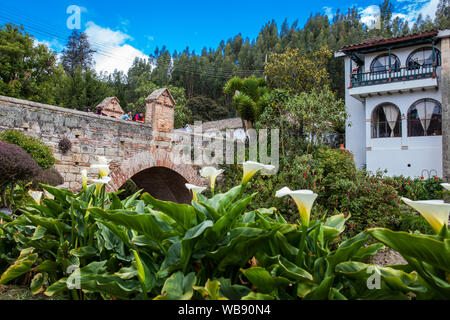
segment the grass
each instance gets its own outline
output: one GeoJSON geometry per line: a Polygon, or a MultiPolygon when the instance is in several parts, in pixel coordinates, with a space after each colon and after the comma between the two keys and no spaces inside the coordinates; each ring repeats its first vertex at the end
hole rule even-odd
{"type": "Polygon", "coordinates": [[[48,297],[41,293],[36,295],[32,295],[31,291],[27,287],[17,286],[12,286],[0,285],[0,300],[61,300],[61,297],[48,297]]]}

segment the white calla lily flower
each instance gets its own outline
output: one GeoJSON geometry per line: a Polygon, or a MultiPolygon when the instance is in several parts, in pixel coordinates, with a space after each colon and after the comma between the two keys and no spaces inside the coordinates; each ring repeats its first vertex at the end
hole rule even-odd
{"type": "Polygon", "coordinates": [[[450,191],[450,183],[442,183],[441,185],[448,191],[450,191]]]}
{"type": "Polygon", "coordinates": [[[206,190],[206,187],[201,187],[194,185],[186,183],[185,185],[188,190],[192,192],[193,196],[193,200],[196,201],[197,201],[197,195],[201,193],[206,190]]]}
{"type": "Polygon", "coordinates": [[[271,165],[266,165],[256,162],[248,161],[243,164],[243,174],[242,185],[246,185],[255,174],[260,170],[271,171],[275,169],[275,166],[271,165]]]}
{"type": "Polygon", "coordinates": [[[442,230],[443,226],[448,224],[449,217],[450,211],[450,204],[446,203],[442,200],[413,201],[407,198],[402,197],[402,201],[419,212],[427,221],[431,226],[436,233],[438,233],[442,230]]]}
{"type": "Polygon", "coordinates": [[[105,157],[101,156],[99,156],[98,158],[97,156],[98,162],[99,163],[91,165],[91,168],[96,169],[98,169],[98,171],[100,178],[106,177],[109,175],[110,171],[108,163],[108,161],[105,157]]]}
{"type": "Polygon", "coordinates": [[[93,183],[95,183],[96,187],[96,194],[98,194],[100,192],[101,188],[103,185],[107,185],[112,179],[110,177],[104,176],[100,179],[92,179],[93,183]]]}
{"type": "Polygon", "coordinates": [[[53,200],[56,198],[46,190],[44,188],[44,197],[47,199],[53,200]]]}
{"type": "Polygon", "coordinates": [[[202,177],[210,179],[210,187],[213,192],[214,192],[215,186],[215,182],[217,177],[225,171],[223,169],[219,170],[213,167],[204,167],[200,172],[200,174],[202,177]]]}
{"type": "Polygon", "coordinates": [[[29,194],[33,199],[36,203],[36,204],[40,205],[41,200],[43,193],[44,192],[36,191],[29,190],[28,192],[29,194]]]}
{"type": "Polygon", "coordinates": [[[86,169],[84,169],[81,171],[82,181],[82,186],[84,190],[86,190],[88,181],[88,174],[86,169]]]}
{"type": "Polygon", "coordinates": [[[313,192],[314,191],[308,190],[302,190],[292,191],[287,186],[276,192],[276,197],[280,198],[288,195],[292,197],[298,208],[302,224],[305,226],[309,226],[310,216],[313,205],[318,195],[313,192]]]}

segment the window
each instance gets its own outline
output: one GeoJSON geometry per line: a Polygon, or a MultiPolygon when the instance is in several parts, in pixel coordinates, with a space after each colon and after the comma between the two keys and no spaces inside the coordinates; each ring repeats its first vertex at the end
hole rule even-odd
{"type": "Polygon", "coordinates": [[[442,135],[442,114],[441,107],[440,103],[434,100],[430,99],[424,99],[416,102],[409,108],[407,117],[408,121],[408,136],[412,137],[421,136],[438,136],[442,135]]]}
{"type": "MultiPolygon", "coordinates": [[[[421,48],[415,51],[408,57],[406,66],[411,70],[412,69],[417,69],[421,67],[432,67],[433,65],[433,50],[430,46],[425,48],[421,48]]],[[[439,50],[435,48],[435,57],[437,65],[438,66],[442,65],[441,64],[441,55],[439,50]]]]}
{"type": "MultiPolygon", "coordinates": [[[[385,72],[389,71],[389,54],[384,54],[379,56],[372,62],[371,67],[371,72],[385,72]]],[[[391,69],[394,71],[398,71],[396,70],[400,69],[401,65],[399,58],[395,55],[391,54],[391,69]]]]}
{"type": "Polygon", "coordinates": [[[401,120],[400,111],[398,107],[390,103],[386,103],[379,106],[374,109],[372,116],[372,138],[380,138],[401,137],[401,120]]]}

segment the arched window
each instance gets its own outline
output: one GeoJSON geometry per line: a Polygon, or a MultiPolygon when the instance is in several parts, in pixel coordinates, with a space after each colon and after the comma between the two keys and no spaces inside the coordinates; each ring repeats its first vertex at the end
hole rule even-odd
{"type": "MultiPolygon", "coordinates": [[[[385,72],[389,71],[389,54],[383,54],[374,59],[374,60],[371,65],[371,72],[385,72]]],[[[394,71],[400,69],[401,65],[399,58],[395,55],[391,53],[391,70],[394,71]]]]}
{"type": "Polygon", "coordinates": [[[442,111],[440,103],[432,99],[424,99],[418,101],[411,106],[408,111],[407,119],[408,123],[408,136],[412,137],[419,136],[438,136],[442,135],[442,111]]]}
{"type": "Polygon", "coordinates": [[[400,111],[398,107],[394,105],[389,103],[385,103],[375,108],[372,115],[372,138],[380,138],[401,137],[401,118],[400,111]]]}
{"type": "MultiPolygon", "coordinates": [[[[410,69],[417,69],[421,67],[431,67],[433,64],[433,49],[430,47],[426,47],[415,50],[408,58],[406,66],[410,69]]],[[[435,48],[435,57],[436,65],[439,66],[441,65],[441,54],[439,50],[435,48]]]]}

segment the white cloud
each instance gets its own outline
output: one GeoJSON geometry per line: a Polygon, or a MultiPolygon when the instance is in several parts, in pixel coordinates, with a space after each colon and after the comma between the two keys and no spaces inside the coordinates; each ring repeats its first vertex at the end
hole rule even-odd
{"type": "Polygon", "coordinates": [[[141,51],[126,43],[126,41],[130,41],[134,38],[120,31],[114,31],[109,28],[104,28],[95,24],[95,23],[91,21],[86,24],[86,28],[85,32],[93,49],[98,51],[94,54],[95,68],[97,72],[105,71],[111,74],[116,69],[126,73],[131,66],[136,57],[147,59],[149,57],[141,51]]]}
{"type": "Polygon", "coordinates": [[[333,13],[333,9],[334,8],[330,7],[325,6],[324,8],[323,6],[323,9],[329,20],[332,20],[334,16],[333,13]]]}
{"type": "Polygon", "coordinates": [[[365,24],[369,27],[373,27],[379,20],[380,15],[380,11],[379,6],[375,5],[371,5],[365,8],[359,8],[360,16],[361,14],[361,22],[365,24]]]}
{"type": "MultiPolygon", "coordinates": [[[[439,0],[396,0],[395,12],[393,14],[393,18],[399,17],[404,19],[410,23],[414,23],[414,22],[421,13],[424,20],[428,16],[434,20],[439,0]]],[[[361,22],[371,27],[377,19],[376,14],[379,13],[379,7],[376,5],[371,5],[365,8],[358,8],[361,15],[361,22]]]]}

